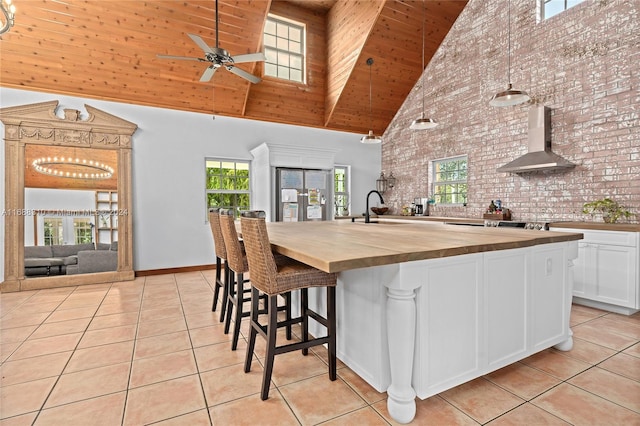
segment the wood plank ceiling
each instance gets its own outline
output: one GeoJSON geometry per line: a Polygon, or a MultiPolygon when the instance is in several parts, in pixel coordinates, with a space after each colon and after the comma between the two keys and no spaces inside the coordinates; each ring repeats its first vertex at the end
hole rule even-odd
{"type": "MultiPolygon", "coordinates": [[[[198,34],[211,46],[215,46],[215,1],[209,0],[14,0],[17,10],[15,25],[0,41],[0,86],[143,105],[361,133],[367,133],[371,126],[378,135],[384,131],[421,75],[422,19],[422,0],[219,0],[219,46],[236,55],[262,51],[262,32],[268,12],[304,22],[307,26],[307,84],[297,84],[267,77],[259,84],[254,85],[226,71],[218,71],[210,83],[198,82],[207,65],[199,62],[159,59],[156,54],[202,57],[202,52],[186,34],[198,34]],[[375,59],[372,67],[373,119],[369,115],[369,67],[365,64],[368,57],[375,59]]],[[[426,31],[425,58],[427,65],[468,0],[425,0],[425,27],[426,31]]],[[[238,64],[238,68],[262,76],[262,63],[238,64]]]]}

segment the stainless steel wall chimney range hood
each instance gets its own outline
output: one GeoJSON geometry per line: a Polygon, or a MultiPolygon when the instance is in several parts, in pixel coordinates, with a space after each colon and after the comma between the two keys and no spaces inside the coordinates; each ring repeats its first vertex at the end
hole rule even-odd
{"type": "Polygon", "coordinates": [[[575,167],[575,165],[567,160],[551,151],[551,122],[550,109],[542,105],[532,105],[529,110],[528,147],[529,152],[526,154],[497,169],[498,172],[524,173],[529,172],[547,170],[562,170],[575,167]]]}

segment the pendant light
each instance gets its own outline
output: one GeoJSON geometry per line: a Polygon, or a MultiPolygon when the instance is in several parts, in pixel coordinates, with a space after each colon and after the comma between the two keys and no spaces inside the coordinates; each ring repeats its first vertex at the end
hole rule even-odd
{"type": "Polygon", "coordinates": [[[370,117],[370,129],[367,135],[363,136],[360,141],[361,143],[368,144],[377,144],[382,142],[382,137],[374,135],[373,128],[372,103],[372,74],[371,67],[374,62],[372,58],[368,58],[366,62],[369,67],[370,71],[370,80],[369,84],[370,88],[369,93],[370,103],[369,101],[370,117]]]}
{"type": "Polygon", "coordinates": [[[511,16],[510,7],[511,1],[509,0],[508,7],[508,86],[507,90],[495,94],[489,103],[492,106],[499,107],[503,107],[517,105],[529,101],[530,97],[525,91],[517,90],[512,88],[510,76],[511,60],[511,16]]]}
{"type": "MultiPolygon", "coordinates": [[[[438,124],[436,121],[430,118],[425,118],[424,114],[425,108],[425,80],[423,77],[422,82],[422,110],[421,117],[413,121],[410,126],[410,129],[417,130],[423,130],[435,128],[438,124]]],[[[424,71],[425,67],[425,57],[424,53],[425,49],[425,1],[423,0],[422,5],[422,62],[421,75],[424,71]]]]}

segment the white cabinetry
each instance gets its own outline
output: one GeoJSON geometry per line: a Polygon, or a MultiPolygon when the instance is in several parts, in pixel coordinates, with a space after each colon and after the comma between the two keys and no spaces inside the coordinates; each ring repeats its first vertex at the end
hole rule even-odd
{"type": "Polygon", "coordinates": [[[584,234],[584,239],[579,242],[579,252],[578,257],[574,262],[575,266],[574,289],[574,302],[625,314],[631,314],[640,310],[640,233],[632,232],[601,230],[590,230],[559,228],[551,228],[560,232],[580,232],[584,234]]]}
{"type": "MultiPolygon", "coordinates": [[[[337,349],[339,359],[380,392],[387,391],[391,381],[392,352],[397,347],[389,344],[392,336],[408,333],[415,346],[413,363],[407,371],[413,370],[411,383],[418,397],[424,399],[556,345],[562,350],[570,350],[572,343],[569,325],[571,302],[571,269],[569,260],[576,258],[577,242],[539,245],[532,247],[471,254],[349,270],[339,273],[337,291],[338,340],[337,349]],[[405,308],[416,307],[415,330],[405,329],[390,331],[388,322],[405,313],[395,302],[403,302],[405,308]]],[[[310,296],[310,305],[322,310],[322,305],[310,296]]],[[[322,333],[324,329],[320,328],[310,333],[322,333]]]]}

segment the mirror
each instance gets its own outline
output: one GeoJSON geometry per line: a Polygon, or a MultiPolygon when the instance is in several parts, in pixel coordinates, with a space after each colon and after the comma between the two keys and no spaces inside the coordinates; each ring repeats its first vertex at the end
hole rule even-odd
{"type": "Polygon", "coordinates": [[[5,129],[5,245],[4,280],[0,287],[0,291],[4,292],[129,280],[133,279],[131,188],[131,137],[138,127],[134,124],[86,105],[88,117],[83,119],[79,110],[64,109],[64,117],[59,117],[56,112],[58,101],[41,103],[0,109],[0,117],[5,129]]]}
{"type": "Polygon", "coordinates": [[[117,271],[117,222],[119,213],[117,199],[117,154],[114,150],[36,145],[30,144],[25,147],[25,214],[24,218],[25,278],[117,271]]]}

